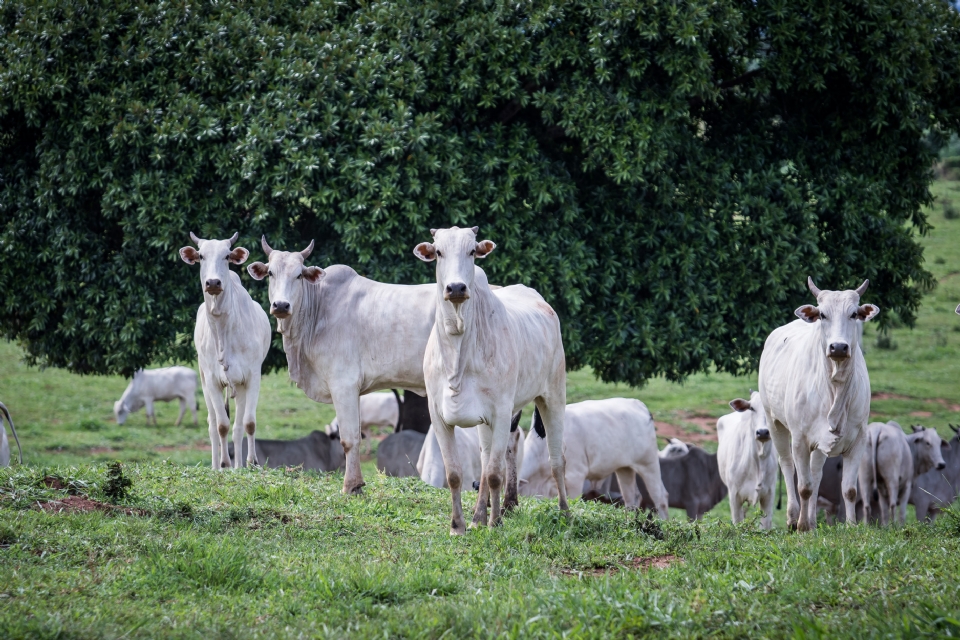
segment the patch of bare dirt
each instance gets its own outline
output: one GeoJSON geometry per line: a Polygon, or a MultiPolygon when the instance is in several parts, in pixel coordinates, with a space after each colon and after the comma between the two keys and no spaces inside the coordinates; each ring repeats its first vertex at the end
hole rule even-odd
{"type": "MultiPolygon", "coordinates": [[[[871,396],[871,400],[909,400],[922,402],[927,404],[932,403],[938,404],[950,411],[955,412],[960,412],[960,404],[943,398],[916,398],[901,394],[888,393],[884,392],[874,392],[871,396]]],[[[925,415],[920,417],[929,417],[929,415],[925,415]]],[[[909,414],[913,416],[917,414],[909,414]]]]}
{"type": "Polygon", "coordinates": [[[117,450],[115,448],[109,447],[93,447],[89,450],[91,454],[111,453],[117,450]]]}
{"type": "Polygon", "coordinates": [[[928,411],[915,411],[907,414],[912,417],[925,418],[932,417],[933,413],[928,411]]]}
{"type": "MultiPolygon", "coordinates": [[[[630,567],[635,570],[646,571],[650,569],[663,569],[677,563],[683,563],[684,560],[672,554],[665,555],[635,558],[630,562],[630,567]]],[[[621,566],[610,566],[606,567],[599,567],[587,569],[561,569],[560,574],[567,576],[579,577],[583,576],[596,577],[615,574],[620,570],[621,566]]]]}
{"type": "Polygon", "coordinates": [[[691,442],[695,444],[703,442],[716,442],[718,438],[716,434],[716,418],[704,416],[695,416],[688,418],[683,418],[684,421],[694,423],[703,431],[699,433],[689,431],[680,426],[665,422],[655,421],[657,435],[665,439],[676,438],[686,442],[691,442]]]}
{"type": "Polygon", "coordinates": [[[43,478],[43,483],[46,487],[58,490],[63,490],[67,488],[61,479],[53,476],[47,476],[43,478]]]}
{"type": "Polygon", "coordinates": [[[70,495],[61,500],[53,500],[39,504],[40,508],[46,512],[55,513],[82,513],[86,512],[99,511],[111,513],[121,513],[127,515],[146,515],[142,510],[117,506],[104,503],[82,496],[76,495],[70,495]]]}
{"type": "Polygon", "coordinates": [[[197,443],[192,444],[165,446],[156,446],[154,451],[165,452],[187,450],[196,450],[209,451],[213,448],[209,444],[197,443]]]}

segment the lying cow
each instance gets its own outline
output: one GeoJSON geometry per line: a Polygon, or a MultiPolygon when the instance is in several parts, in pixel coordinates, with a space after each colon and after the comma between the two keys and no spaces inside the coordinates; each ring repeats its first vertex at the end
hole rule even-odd
{"type": "Polygon", "coordinates": [[[13,422],[7,407],[0,401],[0,467],[10,467],[10,454],[9,443],[3,421],[5,417],[17,444],[19,457],[19,464],[23,465],[22,451],[13,422]]]}
{"type": "Polygon", "coordinates": [[[775,329],[766,339],[759,364],[759,386],[762,401],[785,478],[798,477],[798,487],[788,482],[787,524],[802,531],[815,529],[819,489],[825,460],[830,456],[841,455],[845,459],[841,482],[847,522],[854,520],[857,495],[857,472],[867,444],[862,432],[869,418],[870,384],[866,363],[860,348],[859,323],[869,321],[880,311],[875,305],[860,303],[870,281],[865,281],[855,290],[835,291],[821,290],[808,278],[808,287],[819,305],[804,305],[795,310],[798,320],[775,329]]]}
{"type": "MultiPolygon", "coordinates": [[[[344,467],[345,461],[343,450],[339,442],[331,439],[322,432],[315,430],[303,438],[292,440],[278,440],[256,439],[257,459],[266,467],[276,468],[294,466],[302,466],[306,470],[333,471],[344,467]]],[[[241,466],[247,466],[245,462],[248,458],[248,442],[245,438],[242,442],[242,455],[238,461],[241,466]]],[[[231,459],[236,460],[234,447],[232,442],[227,445],[231,459]]]]}
{"type": "Polygon", "coordinates": [[[137,371],[121,397],[114,405],[114,414],[118,425],[123,425],[128,415],[146,407],[147,424],[153,419],[153,425],[157,426],[153,402],[179,400],[180,410],[175,426],[180,426],[188,406],[192,412],[194,425],[197,426],[197,403],[196,399],[197,375],[193,369],[181,366],[174,366],[157,369],[141,369],[137,371]]]}
{"type": "Polygon", "coordinates": [[[759,505],[764,514],[760,525],[767,530],[772,528],[775,486],[777,479],[777,452],[772,442],[759,392],[752,392],[749,400],[738,398],[729,403],[736,413],[724,415],[717,422],[718,449],[717,460],[721,480],[727,487],[730,498],[731,519],[734,524],[744,521],[744,503],[754,506],[759,505]]]}
{"type": "MultiPolygon", "coordinates": [[[[398,397],[391,392],[371,393],[359,397],[359,405],[360,427],[363,438],[369,436],[369,428],[373,426],[387,426],[392,429],[396,428],[399,418],[399,408],[398,397]]],[[[339,423],[338,418],[334,417],[330,424],[325,427],[327,435],[339,439],[339,423]]]]}
{"type": "Polygon", "coordinates": [[[417,465],[425,440],[425,435],[416,431],[404,430],[389,435],[378,446],[376,468],[388,476],[399,477],[418,476],[417,465]]]}
{"type": "MultiPolygon", "coordinates": [[[[661,481],[661,460],[658,454],[655,429],[652,417],[644,404],[636,399],[613,398],[569,404],[565,409],[564,454],[566,462],[566,486],[568,499],[580,497],[586,482],[606,480],[612,474],[616,474],[625,507],[631,509],[639,508],[640,496],[633,477],[639,473],[646,485],[653,488],[653,502],[660,517],[668,519],[667,496],[661,481]]],[[[527,436],[520,478],[520,492],[524,495],[548,496],[555,485],[545,443],[537,434],[538,429],[532,428],[527,436]]]]}
{"type": "MultiPolygon", "coordinates": [[[[668,503],[670,507],[684,509],[689,519],[700,519],[727,495],[727,488],[721,480],[716,454],[710,454],[697,446],[688,443],[689,453],[684,457],[660,460],[661,481],[668,495],[668,503]]],[[[637,484],[642,495],[641,508],[652,510],[656,508],[656,503],[651,497],[641,477],[637,476],[637,484]]]]}
{"type": "Polygon", "coordinates": [[[916,506],[916,520],[931,521],[936,518],[942,508],[949,506],[960,496],[960,428],[950,425],[955,435],[942,451],[945,467],[941,470],[931,470],[918,476],[914,482],[909,501],[916,506]]]}
{"type": "Polygon", "coordinates": [[[942,470],[945,464],[941,451],[941,446],[949,446],[934,430],[921,427],[908,437],[898,423],[892,422],[884,423],[876,422],[868,425],[867,432],[869,446],[868,453],[862,458],[859,473],[860,495],[863,500],[863,516],[866,521],[871,520],[871,502],[869,498],[877,491],[880,510],[880,524],[887,525],[892,519],[900,524],[905,523],[907,505],[913,482],[916,477],[933,469],[942,470]]]}

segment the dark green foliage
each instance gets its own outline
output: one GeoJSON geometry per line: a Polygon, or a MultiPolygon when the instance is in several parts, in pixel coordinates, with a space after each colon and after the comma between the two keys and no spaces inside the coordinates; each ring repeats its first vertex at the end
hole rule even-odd
{"type": "MultiPolygon", "coordinates": [[[[713,367],[737,373],[753,369],[766,334],[810,298],[803,284],[809,272],[822,288],[850,287],[870,277],[868,299],[912,322],[923,289],[933,285],[914,235],[928,229],[923,213],[937,141],[960,129],[960,16],[943,2],[780,0],[661,3],[642,0],[514,3],[403,0],[389,3],[278,1],[195,4],[50,0],[2,3],[0,19],[0,332],[23,343],[32,361],[84,372],[129,372],[153,360],[192,357],[190,334],[201,294],[196,272],[176,257],[190,230],[203,237],[227,237],[236,229],[257,260],[259,235],[266,232],[274,248],[300,248],[316,238],[314,264],[347,263],[369,277],[396,282],[429,282],[434,272],[409,255],[431,226],[476,225],[501,248],[483,264],[494,283],[524,282],[539,289],[561,315],[569,366],[591,365],[604,379],[638,383],[658,373],[673,379],[713,367]]],[[[267,287],[243,280],[262,301],[267,287]]],[[[284,364],[275,348],[267,366],[284,364]]]]}
{"type": "Polygon", "coordinates": [[[103,491],[104,495],[113,503],[117,503],[123,500],[127,497],[129,490],[133,483],[130,479],[124,476],[121,463],[116,461],[107,465],[107,480],[104,486],[103,491]]]}

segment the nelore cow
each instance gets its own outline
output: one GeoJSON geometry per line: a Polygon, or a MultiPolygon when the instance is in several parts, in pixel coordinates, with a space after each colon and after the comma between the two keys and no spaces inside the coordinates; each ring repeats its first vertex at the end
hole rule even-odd
{"type": "Polygon", "coordinates": [[[807,531],[815,528],[818,494],[824,463],[828,456],[841,455],[844,460],[841,482],[847,522],[855,522],[858,468],[867,443],[863,433],[869,417],[870,385],[866,364],[859,343],[859,323],[869,321],[880,311],[877,306],[859,302],[870,281],[865,281],[856,290],[836,291],[820,290],[809,277],[808,286],[818,305],[802,305],[795,312],[799,319],[772,332],[765,342],[759,366],[759,390],[784,477],[791,478],[797,472],[798,486],[786,482],[788,497],[787,518],[789,527],[807,531]]]}
{"type": "MultiPolygon", "coordinates": [[[[339,442],[328,437],[325,433],[315,430],[305,437],[293,440],[274,440],[256,439],[257,457],[265,466],[276,468],[294,466],[301,466],[306,470],[332,471],[344,467],[344,454],[339,442]]],[[[232,442],[228,448],[230,456],[242,464],[244,459],[248,459],[247,442],[243,441],[241,457],[237,458],[232,442]]]]}
{"type": "MultiPolygon", "coordinates": [[[[180,249],[180,257],[190,266],[200,261],[200,279],[204,302],[198,309],[194,338],[197,351],[202,390],[208,411],[208,420],[213,468],[229,468],[231,463],[226,442],[230,422],[223,396],[225,388],[237,399],[233,435],[234,448],[239,450],[245,432],[249,443],[247,464],[257,464],[255,441],[256,412],[261,381],[261,367],[270,346],[270,324],[261,306],[252,299],[241,283],[239,276],[228,268],[230,264],[242,265],[250,255],[246,248],[232,246],[239,236],[236,232],[229,240],[201,240],[191,232],[190,237],[197,247],[187,246],[180,249]]],[[[235,467],[241,467],[239,456],[234,462],[235,467]]]]}
{"type": "Polygon", "coordinates": [[[960,427],[949,425],[955,434],[948,444],[942,451],[945,467],[941,470],[931,470],[918,476],[914,482],[910,496],[909,502],[915,505],[917,520],[931,521],[936,518],[942,508],[949,506],[960,496],[960,427]]]}
{"type": "Polygon", "coordinates": [[[180,410],[175,426],[180,426],[188,406],[192,412],[194,424],[197,425],[197,403],[196,398],[197,376],[194,370],[184,366],[175,366],[150,370],[142,369],[138,370],[120,398],[114,405],[114,415],[118,425],[123,425],[128,415],[145,407],[148,425],[152,418],[154,426],[157,425],[153,402],[179,400],[180,410]]]}
{"type": "MultiPolygon", "coordinates": [[[[665,519],[669,518],[667,493],[661,481],[661,461],[658,450],[653,420],[646,406],[637,399],[612,398],[571,404],[566,407],[564,437],[565,478],[568,500],[580,496],[588,482],[604,481],[612,474],[616,475],[625,507],[629,509],[638,509],[640,502],[640,494],[633,476],[640,475],[651,492],[652,500],[659,515],[665,519]]],[[[527,436],[520,478],[521,495],[549,496],[554,487],[547,448],[537,431],[543,431],[535,424],[527,436]]],[[[611,489],[600,488],[601,496],[611,489]]]]}
{"type": "Polygon", "coordinates": [[[933,469],[942,470],[946,467],[940,448],[950,446],[932,429],[918,428],[908,437],[898,423],[892,421],[887,423],[874,422],[867,426],[868,452],[861,460],[859,475],[860,495],[863,501],[863,518],[868,522],[871,518],[871,497],[875,489],[878,493],[880,524],[887,525],[892,521],[905,524],[907,506],[915,478],[933,469]]]}
{"type": "Polygon", "coordinates": [[[255,262],[248,266],[249,275],[258,280],[269,277],[270,313],[277,318],[277,331],[281,333],[291,380],[314,401],[333,404],[336,412],[340,438],[346,457],[343,491],[346,495],[360,493],[364,483],[360,468],[359,445],[361,436],[360,397],[374,391],[393,388],[404,389],[424,395],[423,357],[434,319],[434,285],[407,286],[380,283],[363,277],[345,265],[334,265],[325,269],[304,265],[314,246],[313,241],[305,250],[292,252],[273,250],[264,237],[260,242],[269,262],[255,262]]]}
{"type": "Polygon", "coordinates": [[[734,412],[723,416],[717,420],[718,447],[717,458],[720,476],[728,490],[732,523],[738,523],[744,520],[744,503],[760,507],[763,513],[761,525],[764,529],[771,530],[774,504],[774,495],[777,476],[777,453],[772,441],[759,392],[752,392],[749,400],[738,398],[729,403],[734,412]]]}
{"type": "Polygon", "coordinates": [[[435,320],[425,352],[423,366],[432,423],[440,446],[452,499],[451,535],[465,533],[461,499],[461,467],[454,437],[454,425],[480,428],[483,473],[472,525],[485,524],[488,497],[491,505],[489,525],[500,523],[500,490],[505,480],[504,459],[509,442],[511,417],[529,402],[534,401],[543,421],[554,479],[558,486],[560,509],[567,510],[562,449],[566,392],[565,359],[557,314],[536,291],[520,284],[492,290],[483,271],[475,267],[475,259],[488,257],[496,245],[490,240],[477,241],[478,228],[462,229],[456,227],[431,231],[434,241],[417,244],[413,254],[425,262],[436,261],[435,320]]]}
{"type": "Polygon", "coordinates": [[[425,440],[425,434],[411,430],[404,430],[389,435],[378,445],[376,468],[387,476],[400,477],[419,476],[417,465],[425,440]]]}
{"type": "Polygon", "coordinates": [[[23,465],[22,452],[13,421],[7,408],[1,401],[0,404],[0,467],[10,467],[10,454],[9,443],[3,421],[5,418],[10,427],[12,435],[14,436],[18,449],[19,463],[23,465]]]}
{"type": "MultiPolygon", "coordinates": [[[[717,455],[708,453],[698,446],[687,443],[689,450],[687,455],[676,458],[660,459],[661,480],[668,496],[669,507],[684,509],[691,520],[700,519],[727,495],[727,488],[720,478],[717,455]]],[[[648,490],[642,478],[638,474],[636,481],[641,494],[641,508],[650,510],[657,509],[656,501],[648,490]]]]}

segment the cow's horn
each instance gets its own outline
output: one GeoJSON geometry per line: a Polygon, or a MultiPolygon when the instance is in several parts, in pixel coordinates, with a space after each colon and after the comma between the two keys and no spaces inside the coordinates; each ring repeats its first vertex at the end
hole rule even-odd
{"type": "Polygon", "coordinates": [[[949,426],[955,433],[960,434],[960,427],[956,426],[957,425],[950,424],[949,426]]]}
{"type": "Polygon", "coordinates": [[[808,287],[811,292],[815,297],[819,297],[821,290],[813,283],[812,277],[808,276],[808,287]]]}
{"type": "Polygon", "coordinates": [[[262,249],[268,258],[270,256],[273,250],[272,249],[267,242],[265,235],[262,235],[261,240],[261,245],[262,249]]]}
{"type": "Polygon", "coordinates": [[[472,226],[472,230],[476,236],[479,232],[479,226],[474,226],[473,228],[472,226]]]}
{"type": "Polygon", "coordinates": [[[235,232],[231,237],[229,240],[229,244],[232,246],[237,240],[239,236],[238,232],[235,232]]]}
{"type": "Polygon", "coordinates": [[[193,242],[198,245],[202,241],[191,231],[189,234],[192,242],[193,242]]]}
{"type": "Polygon", "coordinates": [[[309,257],[313,250],[315,245],[314,240],[311,240],[310,244],[305,249],[300,252],[303,258],[305,259],[309,257]]]}
{"type": "Polygon", "coordinates": [[[856,294],[857,292],[858,296],[862,296],[866,291],[869,285],[869,279],[865,279],[863,283],[856,290],[856,294]]]}

